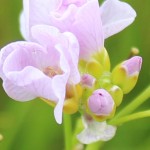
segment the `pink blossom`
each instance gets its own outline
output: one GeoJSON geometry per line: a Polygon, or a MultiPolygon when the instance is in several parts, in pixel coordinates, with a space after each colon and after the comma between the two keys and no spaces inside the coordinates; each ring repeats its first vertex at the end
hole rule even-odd
{"type": "Polygon", "coordinates": [[[56,28],[44,25],[38,25],[33,27],[31,32],[32,36],[37,43],[31,42],[23,42],[25,41],[15,42],[10,44],[1,49],[0,56],[0,76],[3,80],[3,86],[7,94],[12,98],[19,101],[27,101],[39,97],[49,100],[57,104],[56,105],[54,112],[55,117],[57,122],[60,123],[62,122],[62,112],[66,89],[66,83],[73,84],[77,84],[80,80],[78,69],[78,65],[79,47],[78,43],[74,35],[68,32],[62,33],[56,28]]]}
{"type": "Polygon", "coordinates": [[[54,26],[58,27],[62,31],[69,31],[75,34],[76,37],[78,38],[81,50],[80,51],[80,58],[87,60],[91,54],[97,51],[100,51],[103,46],[104,48],[104,39],[110,36],[119,32],[133,22],[136,16],[135,11],[131,7],[131,6],[124,2],[117,0],[106,0],[99,8],[98,0],[35,0],[29,1],[31,0],[24,0],[24,8],[23,12],[21,16],[21,29],[23,36],[27,39],[32,39],[31,33],[31,27],[38,24],[45,24],[54,26]]]}

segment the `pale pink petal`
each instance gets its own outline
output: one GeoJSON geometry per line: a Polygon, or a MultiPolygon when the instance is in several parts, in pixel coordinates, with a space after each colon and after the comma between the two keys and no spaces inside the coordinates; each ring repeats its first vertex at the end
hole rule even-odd
{"type": "Polygon", "coordinates": [[[31,100],[35,98],[36,98],[36,94],[35,96],[34,93],[32,93],[29,89],[24,86],[23,87],[21,86],[17,86],[11,82],[11,81],[7,79],[8,80],[3,81],[3,87],[5,91],[8,95],[10,97],[15,100],[24,102],[25,101],[31,100]]]}
{"type": "Polygon", "coordinates": [[[14,71],[6,72],[6,77],[14,83],[19,86],[22,86],[30,84],[33,82],[35,81],[33,80],[37,80],[39,79],[44,77],[42,76],[46,76],[45,74],[38,69],[31,66],[28,66],[24,68],[25,69],[14,71]]]}
{"type": "Polygon", "coordinates": [[[65,98],[66,85],[69,77],[70,71],[69,65],[60,46],[58,45],[57,44],[56,48],[60,53],[61,55],[60,60],[60,64],[62,71],[63,69],[64,74],[57,76],[54,77],[52,82],[53,82],[52,84],[54,92],[55,92],[55,94],[58,98],[58,102],[55,108],[54,113],[55,118],[57,122],[57,123],[61,124],[62,122],[62,114],[63,106],[65,98]]]}
{"type": "Polygon", "coordinates": [[[13,43],[9,44],[3,48],[1,49],[0,54],[0,77],[3,78],[4,78],[5,74],[4,76],[3,68],[3,65],[5,61],[5,60],[9,54],[10,54],[15,50],[14,47],[16,44],[11,44],[13,43]]]}
{"type": "Polygon", "coordinates": [[[132,7],[128,4],[124,2],[117,0],[106,0],[102,5],[100,9],[101,11],[101,15],[103,27],[104,33],[104,38],[107,38],[119,32],[131,24],[134,20],[136,16],[136,13],[132,7]]]}
{"type": "MultiPolygon", "coordinates": [[[[5,67],[4,67],[5,73],[11,71],[17,71],[22,69],[26,66],[33,66],[38,68],[42,70],[46,67],[50,65],[52,65],[51,62],[51,58],[48,54],[46,50],[41,46],[38,44],[30,42],[16,42],[14,43],[7,45],[9,46],[4,47],[4,52],[2,54],[4,60],[6,56],[7,56],[7,60],[6,58],[5,63],[5,67]],[[8,57],[7,55],[7,53],[10,55],[8,57]],[[7,52],[11,52],[10,54],[7,52]]],[[[59,56],[58,55],[57,60],[59,60],[59,56]]],[[[3,64],[4,65],[4,61],[3,64]]]]}
{"type": "MultiPolygon", "coordinates": [[[[75,84],[79,82],[80,78],[79,72],[78,69],[79,50],[79,46],[78,42],[76,38],[73,34],[68,32],[62,33],[60,33],[58,29],[54,27],[45,25],[37,25],[32,27],[32,34],[35,39],[36,40],[42,44],[43,46],[47,47],[47,51],[53,56],[58,51],[56,50],[52,50],[54,49],[49,46],[50,45],[53,43],[55,45],[55,49],[57,47],[59,47],[60,51],[62,51],[67,60],[70,67],[70,73],[69,82],[73,83],[75,84]]],[[[58,59],[53,59],[51,60],[55,61],[58,59]]]]}
{"type": "Polygon", "coordinates": [[[50,25],[52,25],[58,28],[63,32],[68,31],[70,31],[72,27],[72,25],[75,19],[75,15],[78,10],[78,7],[76,5],[72,4],[70,5],[66,8],[65,7],[65,11],[63,12],[56,11],[52,12],[51,11],[50,18],[51,21],[50,25]]]}
{"type": "MultiPolygon", "coordinates": [[[[54,93],[53,89],[52,88],[52,79],[46,76],[41,77],[41,78],[33,80],[28,84],[20,86],[16,85],[16,83],[9,80],[4,80],[3,85],[6,92],[12,99],[20,101],[26,101],[31,100],[35,98],[40,97],[56,102],[57,102],[58,99],[54,93]]],[[[29,76],[26,76],[26,78],[29,78],[29,76]]]]}
{"type": "Polygon", "coordinates": [[[40,24],[49,24],[50,22],[49,15],[50,17],[50,12],[57,8],[60,2],[60,0],[23,0],[23,4],[24,8],[23,13],[20,19],[21,19],[20,21],[22,34],[24,37],[24,34],[26,39],[31,39],[30,33],[30,29],[33,25],[40,24]],[[24,31],[26,31],[26,35],[25,33],[24,31]]]}
{"type": "Polygon", "coordinates": [[[21,11],[20,18],[20,31],[22,35],[22,37],[26,40],[30,39],[29,38],[29,29],[28,22],[26,21],[29,21],[25,18],[25,14],[22,12],[21,11]]]}
{"type": "Polygon", "coordinates": [[[75,17],[75,21],[73,25],[72,26],[72,31],[77,37],[79,41],[81,50],[80,51],[80,57],[84,59],[88,59],[90,55],[96,51],[99,51],[104,45],[103,33],[102,28],[101,16],[100,14],[98,1],[96,0],[88,1],[88,2],[80,8],[75,17]]]}
{"type": "Polygon", "coordinates": [[[57,123],[61,124],[62,122],[62,116],[63,106],[65,98],[65,96],[66,86],[65,86],[67,82],[67,78],[68,76],[69,75],[65,74],[60,76],[54,77],[53,82],[53,87],[56,97],[57,95],[58,101],[58,102],[54,110],[54,115],[57,122],[57,123]]]}
{"type": "Polygon", "coordinates": [[[47,48],[50,48],[48,47],[52,48],[50,46],[54,46],[53,47],[58,43],[63,42],[65,42],[64,37],[59,31],[56,27],[45,25],[35,25],[37,26],[33,26],[31,29],[32,36],[34,39],[35,40],[42,45],[47,48]]]}
{"type": "Polygon", "coordinates": [[[63,49],[64,52],[67,60],[69,64],[70,70],[69,82],[73,84],[75,84],[79,83],[80,79],[80,74],[78,69],[79,53],[79,46],[78,42],[76,38],[73,34],[69,32],[65,32],[64,35],[66,38],[68,42],[69,43],[65,46],[67,47],[63,47],[66,49],[63,49]]]}

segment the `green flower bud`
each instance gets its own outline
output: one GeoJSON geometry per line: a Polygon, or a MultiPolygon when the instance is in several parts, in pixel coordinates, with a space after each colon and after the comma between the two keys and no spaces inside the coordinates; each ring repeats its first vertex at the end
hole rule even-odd
{"type": "Polygon", "coordinates": [[[112,83],[119,86],[122,90],[124,94],[126,94],[130,92],[134,87],[136,84],[140,70],[141,70],[142,60],[142,58],[138,56],[135,56],[123,62],[114,68],[112,72],[112,83]]]}

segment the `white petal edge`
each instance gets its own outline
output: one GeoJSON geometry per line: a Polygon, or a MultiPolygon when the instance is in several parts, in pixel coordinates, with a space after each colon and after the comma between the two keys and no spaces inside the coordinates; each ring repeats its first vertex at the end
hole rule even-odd
{"type": "Polygon", "coordinates": [[[99,141],[107,141],[113,138],[116,132],[116,128],[117,129],[115,126],[107,125],[106,121],[102,122],[98,122],[93,120],[91,121],[87,121],[84,119],[83,118],[84,127],[85,127],[83,131],[77,135],[77,139],[82,143],[85,144],[89,144],[99,141]]]}
{"type": "Polygon", "coordinates": [[[100,8],[101,13],[101,17],[103,26],[104,36],[105,39],[121,31],[128,26],[133,22],[136,16],[136,13],[132,7],[128,4],[124,2],[122,2],[118,0],[106,0],[102,5],[100,8]]]}

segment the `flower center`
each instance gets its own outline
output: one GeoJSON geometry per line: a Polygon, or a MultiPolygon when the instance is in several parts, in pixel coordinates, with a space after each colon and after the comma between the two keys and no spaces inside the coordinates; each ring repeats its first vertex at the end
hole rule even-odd
{"type": "Polygon", "coordinates": [[[50,77],[54,77],[55,75],[59,75],[63,73],[61,69],[57,67],[53,67],[49,66],[43,70],[43,73],[48,76],[50,77]]]}

